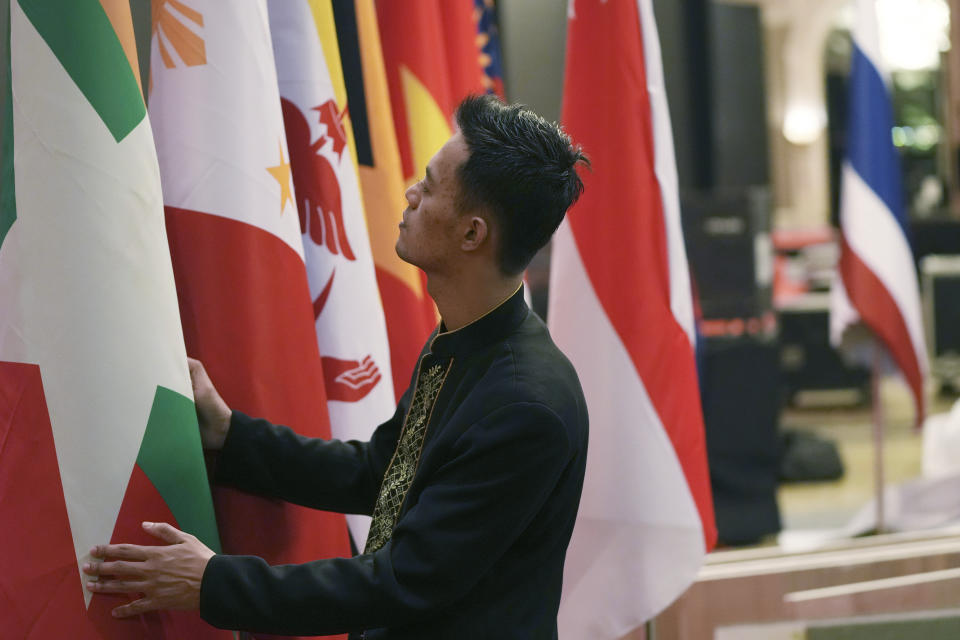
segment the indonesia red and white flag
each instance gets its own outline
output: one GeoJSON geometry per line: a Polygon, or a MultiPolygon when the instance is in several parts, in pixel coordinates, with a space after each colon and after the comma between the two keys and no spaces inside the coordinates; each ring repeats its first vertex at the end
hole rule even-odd
{"type": "Polygon", "coordinates": [[[893,118],[887,75],[883,72],[874,0],[858,0],[850,81],[847,154],[842,170],[840,224],[841,238],[839,273],[831,292],[831,340],[848,348],[858,360],[869,359],[872,342],[858,327],[866,327],[883,348],[882,362],[895,364],[910,388],[915,400],[917,425],[921,424],[924,414],[923,380],[928,366],[917,280],[909,239],[899,159],[890,134],[893,118]]]}
{"type": "Polygon", "coordinates": [[[584,172],[585,192],[554,236],[548,318],[552,336],[577,369],[589,407],[591,430],[585,484],[576,526],[567,556],[559,618],[561,638],[591,640],[620,638],[658,613],[683,592],[693,580],[716,537],[695,362],[692,297],[680,222],[677,180],[658,39],[650,0],[577,0],[569,5],[563,120],[566,129],[592,160],[592,171],[584,172]]]}
{"type": "MultiPolygon", "coordinates": [[[[303,246],[284,128],[265,0],[226,2],[219,0],[170,0],[154,4],[149,109],[159,157],[167,225],[187,352],[203,360],[221,394],[232,408],[285,424],[307,437],[330,437],[324,382],[305,267],[303,246]]],[[[241,493],[227,488],[216,488],[214,500],[225,552],[259,555],[271,563],[294,563],[350,553],[344,516],[322,512],[241,493]]]]}
{"type": "MultiPolygon", "coordinates": [[[[391,416],[395,407],[388,338],[361,197],[354,142],[332,8],[330,0],[268,0],[269,17],[290,158],[319,347],[322,358],[332,435],[340,439],[368,440],[376,426],[391,416]]],[[[347,515],[356,546],[363,549],[369,525],[369,516],[347,515]]]]}

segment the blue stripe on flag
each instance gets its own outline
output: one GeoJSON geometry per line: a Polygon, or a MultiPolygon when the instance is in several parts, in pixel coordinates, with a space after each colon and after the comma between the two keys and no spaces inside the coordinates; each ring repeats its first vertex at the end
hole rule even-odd
{"type": "Polygon", "coordinates": [[[853,168],[893,214],[904,233],[905,237],[910,238],[904,204],[900,158],[892,140],[893,115],[891,102],[886,85],[877,68],[854,42],[849,88],[849,110],[847,148],[848,159],[853,168]]]}

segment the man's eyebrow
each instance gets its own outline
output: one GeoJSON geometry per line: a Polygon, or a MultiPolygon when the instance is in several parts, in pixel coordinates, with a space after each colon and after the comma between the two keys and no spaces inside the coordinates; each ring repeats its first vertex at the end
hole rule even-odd
{"type": "Polygon", "coordinates": [[[430,169],[428,165],[425,169],[425,181],[429,182],[433,182],[430,169]]]}

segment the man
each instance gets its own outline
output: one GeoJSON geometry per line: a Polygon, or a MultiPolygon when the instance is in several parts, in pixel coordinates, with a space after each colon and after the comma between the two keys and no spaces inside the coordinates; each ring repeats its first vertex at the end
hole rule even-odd
{"type": "Polygon", "coordinates": [[[106,560],[85,569],[101,578],[89,586],[96,593],[137,592],[146,596],[115,611],[120,617],[158,608],[198,608],[204,619],[218,627],[287,634],[365,633],[364,638],[556,638],[564,556],[573,527],[582,487],[587,447],[587,411],[577,375],[522,299],[522,272],[538,249],[544,246],[583,187],[575,167],[587,160],[559,128],[529,111],[488,97],[470,97],[457,108],[458,131],[431,160],[421,181],[410,187],[396,246],[399,257],[423,269],[443,320],[422,351],[416,372],[393,417],[379,427],[368,443],[308,440],[287,429],[229,410],[197,361],[190,364],[204,447],[219,451],[216,481],[320,509],[373,515],[367,547],[360,556],[273,567],[256,557],[216,555],[194,538],[165,524],[144,524],[170,546],[102,545],[93,554],[106,560]]]}

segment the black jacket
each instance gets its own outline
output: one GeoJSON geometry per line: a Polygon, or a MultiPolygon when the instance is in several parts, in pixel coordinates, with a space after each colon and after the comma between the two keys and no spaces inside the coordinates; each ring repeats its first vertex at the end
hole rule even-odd
{"type": "MultiPolygon", "coordinates": [[[[352,558],[326,559],[298,565],[270,566],[257,557],[216,555],[203,575],[200,610],[203,618],[218,627],[287,634],[325,634],[366,631],[366,638],[555,639],[565,551],[573,528],[583,482],[587,443],[587,409],[574,368],[554,345],[542,321],[527,309],[520,291],[503,304],[461,330],[435,333],[422,352],[414,383],[420,372],[440,365],[446,373],[431,411],[417,470],[390,540],[378,551],[352,558]]],[[[402,429],[412,394],[413,383],[400,401],[394,416],[377,429],[369,443],[308,440],[287,429],[236,413],[217,465],[217,481],[307,506],[339,512],[370,514],[402,429]]]]}

